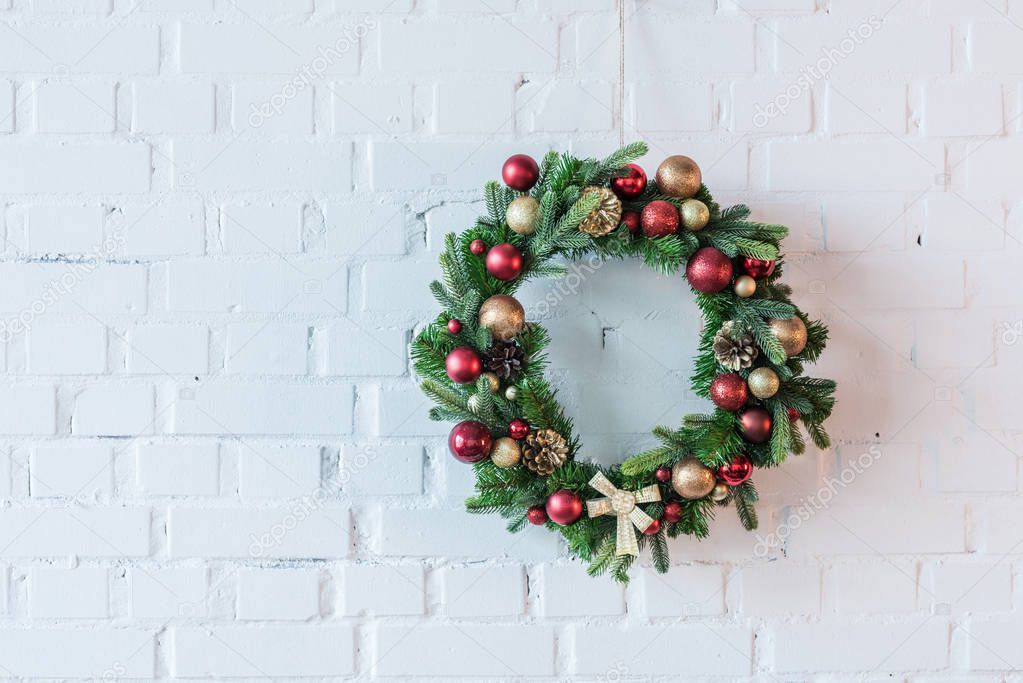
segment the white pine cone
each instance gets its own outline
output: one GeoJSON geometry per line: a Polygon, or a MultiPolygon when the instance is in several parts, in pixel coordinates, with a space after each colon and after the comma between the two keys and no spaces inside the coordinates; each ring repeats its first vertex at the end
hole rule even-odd
{"type": "Polygon", "coordinates": [[[733,335],[734,321],[726,321],[715,336],[713,343],[713,350],[717,361],[723,366],[733,371],[737,371],[751,366],[758,355],[759,351],[751,335],[747,333],[735,338],[733,335]]]}

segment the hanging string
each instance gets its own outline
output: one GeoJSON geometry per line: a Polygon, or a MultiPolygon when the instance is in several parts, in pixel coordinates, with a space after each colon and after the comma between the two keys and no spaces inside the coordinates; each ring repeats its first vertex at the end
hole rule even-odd
{"type": "Polygon", "coordinates": [[[619,107],[619,147],[623,147],[625,143],[625,0],[619,0],[618,4],[619,16],[619,81],[618,85],[619,107]]]}

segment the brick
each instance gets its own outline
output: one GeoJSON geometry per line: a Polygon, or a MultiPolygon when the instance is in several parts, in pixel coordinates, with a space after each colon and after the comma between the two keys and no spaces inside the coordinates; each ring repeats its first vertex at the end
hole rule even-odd
{"type": "Polygon", "coordinates": [[[224,206],[221,215],[221,229],[224,235],[224,251],[233,254],[260,254],[264,253],[287,254],[299,252],[302,247],[302,207],[295,204],[247,204],[224,206]]]}
{"type": "Polygon", "coordinates": [[[900,135],[906,133],[907,113],[906,86],[900,83],[876,83],[863,84],[853,81],[833,82],[829,80],[826,86],[827,115],[828,129],[835,134],[858,133],[889,133],[900,135]]]}
{"type": "Polygon", "coordinates": [[[513,616],[523,614],[525,610],[525,597],[526,581],[522,567],[517,566],[457,566],[440,569],[444,594],[443,605],[444,613],[451,617],[513,616]]]}
{"type": "Polygon", "coordinates": [[[351,204],[328,203],[323,206],[326,249],[329,254],[349,258],[355,258],[382,255],[401,255],[406,253],[408,242],[405,225],[405,207],[365,203],[351,204]]]}
{"type": "Polygon", "coordinates": [[[1002,435],[966,428],[948,425],[950,437],[928,447],[927,452],[938,460],[938,487],[941,491],[964,492],[1016,492],[1018,483],[1017,458],[1012,448],[1012,442],[1002,435]],[[970,466],[978,452],[986,453],[986,465],[980,473],[970,466]]]}
{"type": "Polygon", "coordinates": [[[18,27],[19,40],[9,40],[0,45],[0,62],[6,71],[36,72],[50,74],[155,74],[159,67],[159,51],[160,33],[158,27],[134,26],[130,25],[57,27],[36,24],[18,27]]]}
{"type": "Polygon", "coordinates": [[[45,568],[33,568],[29,574],[29,614],[34,619],[66,618],[95,619],[102,619],[109,617],[109,583],[107,570],[100,568],[80,568],[72,570],[45,568]]]}
{"type": "Polygon", "coordinates": [[[76,435],[97,436],[132,436],[154,433],[155,403],[154,388],[149,385],[93,385],[80,391],[75,398],[71,422],[71,432],[76,435]]]}
{"type": "Polygon", "coordinates": [[[211,83],[202,81],[189,81],[175,82],[162,80],[158,82],[139,82],[132,85],[132,115],[130,127],[133,132],[160,134],[191,133],[212,133],[215,123],[214,87],[211,83]]]}
{"type": "Polygon", "coordinates": [[[638,652],[655,641],[663,643],[685,642],[692,651],[701,653],[699,657],[689,658],[675,669],[676,673],[687,677],[704,676],[747,676],[751,673],[753,652],[753,635],[749,627],[702,625],[640,626],[624,629],[614,626],[599,625],[576,627],[576,657],[573,674],[592,677],[620,671],[629,676],[654,676],[663,670],[663,663],[654,658],[638,657],[623,662],[623,652],[638,652]]]}
{"type": "Polygon", "coordinates": [[[344,571],[344,615],[422,615],[425,610],[425,579],[422,567],[400,566],[381,564],[360,564],[346,567],[344,571]]]}
{"type": "Polygon", "coordinates": [[[552,676],[554,672],[554,630],[548,625],[516,625],[482,624],[474,627],[471,640],[464,637],[457,625],[434,625],[415,627],[397,625],[382,626],[378,632],[378,648],[389,655],[377,660],[375,668],[378,676],[441,676],[503,677],[510,676],[552,676]],[[529,652],[529,657],[513,656],[516,652],[529,652]],[[437,647],[437,643],[443,643],[445,647],[437,647]],[[508,656],[494,656],[503,652],[508,656]]]}
{"type": "Polygon", "coordinates": [[[255,445],[244,445],[239,456],[239,489],[243,498],[296,498],[316,495],[320,487],[321,463],[320,449],[312,447],[268,448],[255,445]]]}
{"type": "Polygon", "coordinates": [[[238,594],[238,619],[253,621],[266,620],[305,620],[319,615],[319,572],[314,570],[249,569],[239,571],[237,576],[238,594]]]}
{"type": "Polygon", "coordinates": [[[929,249],[960,252],[1003,249],[1005,242],[1005,213],[999,203],[987,201],[973,201],[956,194],[944,197],[929,198],[924,202],[925,226],[922,237],[923,246],[929,249]],[[964,230],[964,226],[974,226],[971,230],[964,230]]]}
{"type": "Polygon", "coordinates": [[[114,98],[114,88],[111,84],[97,83],[65,84],[56,83],[42,83],[35,89],[37,126],[38,131],[44,133],[109,133],[115,130],[117,122],[116,108],[114,98]]]}
{"type": "Polygon", "coordinates": [[[948,665],[949,626],[939,621],[885,624],[883,628],[876,624],[825,623],[809,624],[786,624],[775,627],[775,672],[817,671],[823,669],[839,672],[846,671],[871,670],[881,667],[886,671],[902,671],[920,669],[939,669],[948,665]]]}
{"type": "Polygon", "coordinates": [[[213,192],[278,191],[347,193],[351,185],[352,175],[352,158],[350,146],[345,144],[328,146],[303,141],[257,143],[239,140],[229,140],[221,144],[183,140],[175,142],[174,153],[175,188],[213,192]]]}
{"type": "Polygon", "coordinates": [[[172,508],[169,512],[167,524],[170,556],[176,558],[198,557],[207,558],[339,558],[347,555],[349,526],[347,510],[324,509],[319,502],[310,499],[277,509],[214,509],[172,508]]]}
{"type": "Polygon", "coordinates": [[[360,425],[369,435],[390,437],[411,436],[436,436],[447,435],[449,429],[434,421],[428,419],[428,411],[431,405],[428,400],[412,391],[410,387],[396,388],[392,390],[383,390],[376,387],[369,387],[360,391],[360,425]]]}
{"type": "Polygon", "coordinates": [[[742,593],[741,615],[749,617],[800,615],[816,615],[820,609],[821,581],[818,567],[779,561],[771,564],[743,567],[739,576],[742,593]]]}
{"type": "Polygon", "coordinates": [[[667,88],[660,84],[641,83],[633,86],[633,94],[635,114],[634,125],[638,131],[674,131],[680,129],[690,131],[708,131],[713,128],[715,112],[712,87],[707,84],[688,84],[682,87],[667,88]]]}
{"type": "Polygon", "coordinates": [[[350,495],[373,497],[381,495],[419,495],[423,489],[424,452],[422,446],[415,444],[386,444],[342,445],[340,459],[340,477],[343,489],[350,495]]]}
{"type": "Polygon", "coordinates": [[[980,564],[956,562],[945,562],[930,567],[933,584],[933,594],[928,595],[933,609],[938,613],[960,614],[967,612],[975,614],[1007,611],[1011,609],[1012,575],[1009,563],[984,563],[980,564]]]}
{"type": "Polygon", "coordinates": [[[434,309],[437,305],[427,287],[411,290],[395,287],[394,283],[400,278],[413,277],[420,281],[427,283],[439,275],[439,269],[435,264],[424,261],[409,262],[375,261],[365,265],[363,272],[364,283],[362,309],[366,311],[382,312],[393,311],[425,311],[434,309]]]}
{"type": "Polygon", "coordinates": [[[188,74],[228,73],[261,75],[274,74],[287,75],[296,79],[318,78],[327,75],[351,75],[356,72],[358,63],[358,44],[346,33],[323,27],[297,27],[275,26],[272,32],[265,31],[258,24],[247,22],[243,24],[220,24],[212,25],[186,24],[181,27],[180,47],[182,72],[188,74]]]}
{"type": "Polygon", "coordinates": [[[1003,17],[998,17],[996,21],[972,23],[969,29],[970,67],[971,72],[983,74],[988,73],[1002,74],[1009,73],[1020,73],[1019,60],[1023,55],[1023,48],[1020,44],[1013,25],[1005,21],[1003,17]]]}
{"type": "Polygon", "coordinates": [[[313,677],[344,676],[353,673],[355,640],[352,627],[339,625],[318,626],[263,626],[248,628],[218,626],[211,629],[178,627],[172,630],[170,637],[173,643],[171,666],[171,676],[184,678],[267,677],[313,677]]]}
{"type": "Polygon", "coordinates": [[[605,83],[564,81],[555,81],[524,85],[518,90],[516,96],[516,110],[519,120],[527,121],[527,128],[531,133],[546,132],[607,131],[614,125],[614,94],[611,86],[605,83]],[[584,101],[587,105],[580,109],[577,104],[584,101]]]}
{"type": "Polygon", "coordinates": [[[812,96],[810,90],[799,85],[783,81],[774,80],[761,82],[740,82],[732,85],[733,109],[733,130],[744,132],[763,133],[806,133],[812,129],[814,121],[812,96]]]}
{"type": "Polygon", "coordinates": [[[145,557],[149,554],[150,510],[143,508],[99,508],[83,509],[40,508],[36,509],[10,509],[0,512],[0,556],[14,558],[67,557],[71,555],[108,558],[145,557]]]}
{"type": "Polygon", "coordinates": [[[982,135],[989,136],[1001,134],[1003,130],[1002,89],[999,83],[970,82],[966,83],[934,83],[926,86],[924,96],[923,129],[926,135],[936,137],[982,135]]]}
{"type": "Polygon", "coordinates": [[[516,90],[515,85],[510,77],[495,78],[482,82],[475,82],[459,80],[439,83],[434,86],[434,132],[442,134],[457,133],[477,133],[496,134],[509,132],[514,128],[516,90]],[[464,106],[472,98],[479,98],[488,102],[485,111],[479,111],[474,108],[464,106]]]}
{"type": "Polygon", "coordinates": [[[182,389],[175,404],[174,433],[185,434],[344,434],[351,432],[353,399],[352,388],[343,384],[330,386],[245,384],[230,385],[209,384],[195,389],[182,389]]]}
{"type": "Polygon", "coordinates": [[[985,519],[982,548],[987,553],[993,555],[1019,554],[1023,548],[1023,533],[1020,532],[1018,524],[1014,523],[1015,515],[1019,513],[1020,509],[1018,505],[1008,502],[992,503],[986,507],[983,514],[985,519]]]}
{"type": "Polygon", "coordinates": [[[111,10],[111,0],[35,0],[32,5],[33,13],[38,14],[90,15],[102,15],[109,14],[111,10]]]}
{"type": "Polygon", "coordinates": [[[98,679],[116,677],[152,679],[155,674],[155,641],[153,632],[130,628],[114,628],[78,629],[37,627],[33,629],[0,629],[0,648],[6,653],[4,667],[15,667],[19,676],[37,678],[91,678],[98,679]],[[53,655],[59,651],[59,658],[53,655]]]}
{"type": "Polygon", "coordinates": [[[900,190],[920,193],[936,185],[936,181],[944,172],[944,146],[935,142],[906,142],[886,139],[870,143],[845,144],[800,142],[796,143],[772,143],[769,148],[769,185],[772,190],[806,190],[863,192],[900,190]],[[883,166],[876,163],[878,159],[885,159],[883,166]]]}
{"type": "Polygon", "coordinates": [[[323,87],[331,94],[333,133],[338,134],[363,133],[406,133],[412,131],[417,119],[414,106],[412,86],[405,84],[375,84],[334,83],[323,87]]]}
{"type": "Polygon", "coordinates": [[[158,199],[151,203],[142,205],[122,205],[108,215],[108,231],[117,244],[117,251],[129,257],[141,256],[199,254],[203,253],[205,240],[204,207],[200,201],[177,201],[158,199]]]}
{"type": "Polygon", "coordinates": [[[557,28],[553,22],[532,20],[526,25],[516,18],[510,20],[493,19],[483,24],[476,24],[476,30],[463,29],[451,32],[452,24],[446,23],[416,21],[399,23],[389,22],[380,25],[378,38],[379,70],[383,73],[425,73],[429,74],[473,71],[476,67],[472,59],[465,59],[465,55],[488,54],[487,73],[553,72],[557,62],[557,28]],[[438,39],[444,41],[448,47],[442,50],[436,49],[438,39]],[[408,55],[416,55],[415,59],[409,60],[408,55]]]}
{"type": "Polygon", "coordinates": [[[241,323],[229,325],[225,357],[225,369],[230,373],[268,375],[305,375],[307,371],[307,358],[310,335],[307,325],[274,323],[241,323]]]}
{"type": "Polygon", "coordinates": [[[824,74],[830,77],[882,73],[940,75],[950,73],[952,65],[952,44],[950,26],[923,22],[907,23],[882,20],[883,11],[872,16],[865,10],[858,18],[860,23],[851,25],[843,21],[818,20],[779,23],[774,38],[778,71],[786,73],[804,73],[817,80],[824,74]],[[908,55],[905,48],[910,43],[914,48],[908,55]]]}
{"type": "Polygon", "coordinates": [[[344,376],[375,376],[400,375],[405,374],[408,342],[406,330],[402,329],[381,329],[373,323],[346,318],[332,325],[328,332],[328,373],[344,376]]]}
{"type": "Polygon", "coordinates": [[[27,369],[30,374],[50,375],[101,374],[105,372],[107,367],[106,349],[108,337],[106,327],[93,322],[78,324],[47,323],[37,322],[28,330],[27,347],[27,369]]]}
{"type": "MultiPolygon", "coordinates": [[[[717,615],[723,613],[726,587],[721,566],[699,565],[674,565],[666,575],[644,568],[636,569],[636,575],[641,594],[640,608],[646,617],[672,617],[680,615],[717,615]]],[[[629,612],[634,611],[630,603],[629,612]]]]}
{"type": "MultiPolygon", "coordinates": [[[[143,313],[146,309],[146,270],[140,266],[115,264],[98,264],[94,262],[76,262],[67,264],[33,263],[14,263],[0,264],[0,275],[9,285],[0,292],[0,311],[20,313],[14,319],[28,318],[29,325],[41,312],[82,314],[82,309],[94,315],[106,313],[143,313]]],[[[7,328],[17,330],[17,326],[8,319],[7,328]]]]}
{"type": "Polygon", "coordinates": [[[1018,647],[1020,631],[1023,627],[1019,620],[993,619],[991,620],[973,620],[965,629],[970,641],[970,669],[974,671],[1017,669],[1023,662],[1023,654],[1018,647]]]}
{"type": "Polygon", "coordinates": [[[145,568],[135,567],[130,572],[130,590],[131,616],[137,619],[166,619],[196,617],[201,617],[207,614],[207,602],[209,597],[207,589],[206,569],[199,567],[155,567],[145,568]]]}
{"type": "Polygon", "coordinates": [[[205,375],[209,370],[209,330],[202,326],[170,325],[156,325],[154,326],[136,326],[131,329],[128,340],[128,368],[134,374],[177,375],[205,375]]]}
{"type": "Polygon", "coordinates": [[[0,133],[8,133],[13,132],[15,124],[15,92],[13,84],[9,81],[0,79],[0,133]]]}
{"type": "Polygon", "coordinates": [[[745,0],[740,4],[732,0],[726,0],[723,4],[723,10],[730,12],[746,13],[751,12],[796,12],[813,13],[815,9],[815,0],[745,0]]]}
{"type": "Polygon", "coordinates": [[[108,499],[111,495],[113,487],[112,451],[109,447],[94,446],[73,448],[49,448],[39,447],[32,453],[29,464],[31,494],[33,498],[74,497],[108,499]]]}
{"type": "Polygon", "coordinates": [[[0,393],[0,434],[26,434],[49,435],[56,431],[56,396],[53,386],[7,386],[0,393]]]}
{"type": "Polygon", "coordinates": [[[26,249],[32,253],[95,254],[101,250],[103,242],[102,230],[104,215],[103,207],[98,206],[35,206],[25,208],[26,249]]]}
{"type": "Polygon", "coordinates": [[[178,261],[169,267],[169,309],[180,312],[257,312],[277,314],[286,312],[309,313],[344,313],[346,307],[347,291],[347,268],[335,264],[303,263],[299,266],[284,264],[254,264],[178,261]]]}
{"type": "Polygon", "coordinates": [[[138,446],[135,457],[136,484],[142,493],[150,495],[191,496],[215,496],[219,494],[220,471],[219,448],[214,444],[146,444],[138,446]]]}
{"type": "Polygon", "coordinates": [[[995,139],[973,144],[967,149],[965,159],[956,161],[953,167],[953,181],[966,190],[965,194],[972,203],[979,198],[1016,196],[1018,187],[1011,183],[1010,177],[1023,168],[1019,155],[1023,152],[1023,143],[1007,139],[995,139]]]}
{"type": "Polygon", "coordinates": [[[389,557],[402,556],[435,557],[446,556],[500,558],[551,557],[558,540],[549,534],[527,533],[517,536],[511,544],[504,532],[498,533],[503,527],[501,520],[487,517],[467,516],[460,510],[421,510],[411,516],[404,510],[383,509],[380,534],[373,539],[374,551],[389,557]]]}
{"type": "Polygon", "coordinates": [[[594,586],[585,593],[575,590],[582,578],[586,576],[585,568],[577,564],[562,566],[548,566],[544,568],[539,597],[542,612],[545,617],[617,615],[624,611],[624,597],[621,585],[614,582],[607,582],[594,586]]]}
{"type": "Polygon", "coordinates": [[[256,132],[267,135],[278,134],[312,134],[314,127],[314,106],[313,89],[311,85],[298,85],[304,81],[279,81],[238,83],[232,86],[232,127],[237,132],[256,132]]]}
{"type": "Polygon", "coordinates": [[[875,563],[871,561],[860,564],[838,564],[828,571],[825,583],[825,600],[828,610],[841,615],[872,614],[905,614],[915,612],[917,608],[917,569],[914,565],[897,562],[875,563]]]}
{"type": "MultiPolygon", "coordinates": [[[[0,152],[0,176],[3,180],[5,192],[13,194],[48,193],[137,193],[150,191],[151,151],[149,145],[141,143],[123,143],[114,142],[55,145],[45,145],[37,143],[5,144],[0,152]],[[104,173],[96,173],[96,168],[104,168],[104,173]]],[[[5,62],[0,54],[0,64],[5,62]]]]}

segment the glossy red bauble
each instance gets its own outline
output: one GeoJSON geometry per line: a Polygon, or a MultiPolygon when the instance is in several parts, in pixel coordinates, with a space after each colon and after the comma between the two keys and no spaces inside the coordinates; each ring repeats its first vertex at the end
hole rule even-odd
{"type": "Polygon", "coordinates": [[[672,477],[671,468],[667,467],[659,467],[655,472],[655,476],[657,480],[663,483],[666,483],[670,481],[672,477]]]}
{"type": "Polygon", "coordinates": [[[719,479],[730,486],[737,486],[743,483],[749,479],[753,472],[753,466],[750,460],[744,455],[740,454],[735,456],[730,464],[720,466],[717,471],[719,479]]]}
{"type": "Polygon", "coordinates": [[[655,200],[646,205],[643,209],[641,215],[641,226],[644,233],[647,237],[659,237],[677,232],[680,221],[680,216],[677,208],[669,202],[664,200],[655,200]]]}
{"type": "Polygon", "coordinates": [[[646,535],[654,535],[659,532],[661,527],[661,523],[658,519],[654,519],[651,523],[643,532],[646,535]]]}
{"type": "Polygon", "coordinates": [[[583,508],[583,501],[579,495],[569,490],[563,489],[553,492],[546,502],[545,509],[550,520],[560,525],[569,525],[577,521],[582,516],[583,508]]]}
{"type": "Polygon", "coordinates": [[[511,438],[518,440],[524,439],[528,435],[530,427],[529,423],[525,420],[521,418],[514,418],[509,422],[508,429],[508,433],[511,438]]]}
{"type": "Polygon", "coordinates": [[[686,277],[691,286],[696,290],[706,294],[717,293],[728,287],[731,282],[733,274],[733,268],[731,260],[721,251],[713,247],[703,247],[695,252],[689,260],[686,267],[686,277]]]}
{"type": "Polygon", "coordinates": [[[682,504],[676,501],[671,501],[665,504],[662,518],[665,523],[675,523],[679,521],[683,513],[682,504]]]}
{"type": "Polygon", "coordinates": [[[530,523],[537,526],[545,524],[549,519],[544,506],[538,505],[530,507],[527,511],[527,518],[530,523]]]}
{"type": "Polygon", "coordinates": [[[626,176],[612,178],[610,182],[610,186],[613,192],[621,199],[634,199],[642,195],[647,186],[647,177],[645,172],[639,165],[630,162],[626,167],[628,171],[626,176]]]}
{"type": "Polygon", "coordinates": [[[641,216],[639,212],[628,210],[630,211],[624,211],[622,215],[622,221],[626,226],[631,234],[637,234],[641,229],[641,216]]]}
{"type": "Polygon", "coordinates": [[[467,420],[459,423],[451,430],[448,441],[449,449],[456,459],[465,463],[474,463],[486,459],[489,455],[492,445],[492,438],[491,434],[485,425],[476,421],[467,420]]]}
{"type": "Polygon", "coordinates": [[[445,362],[447,374],[452,381],[459,384],[468,384],[476,381],[482,373],[482,359],[472,347],[459,347],[452,350],[447,356],[445,362]]]}
{"type": "Polygon", "coordinates": [[[746,404],[749,397],[749,390],[746,381],[736,373],[726,373],[717,376],[712,382],[710,389],[710,396],[715,405],[723,410],[736,411],[746,404]]]}
{"type": "Polygon", "coordinates": [[[447,328],[450,333],[456,335],[460,333],[463,327],[461,322],[456,319],[450,319],[447,324],[447,328]]]}
{"type": "Polygon", "coordinates": [[[474,239],[470,244],[470,249],[471,253],[477,256],[483,255],[486,250],[486,246],[482,239],[474,239]]]}
{"type": "Polygon", "coordinates": [[[795,422],[801,418],[801,413],[797,410],[791,407],[787,407],[787,413],[789,420],[795,422]]]}
{"type": "Polygon", "coordinates": [[[744,257],[742,261],[742,265],[747,274],[755,278],[767,277],[771,275],[775,269],[776,261],[772,260],[762,260],[744,257]]]}
{"type": "Polygon", "coordinates": [[[536,161],[530,156],[523,154],[516,154],[506,160],[502,170],[502,177],[507,187],[523,192],[530,190],[536,183],[539,178],[540,169],[536,161]]]}
{"type": "Polygon", "coordinates": [[[741,413],[739,417],[740,423],[740,434],[746,440],[752,443],[761,443],[765,442],[770,438],[772,423],[771,416],[765,409],[757,407],[753,407],[747,409],[741,413]]]}
{"type": "Polygon", "coordinates": [[[522,254],[513,244],[504,243],[493,246],[486,254],[486,271],[493,277],[499,280],[506,281],[515,279],[522,272],[523,260],[522,254]]]}

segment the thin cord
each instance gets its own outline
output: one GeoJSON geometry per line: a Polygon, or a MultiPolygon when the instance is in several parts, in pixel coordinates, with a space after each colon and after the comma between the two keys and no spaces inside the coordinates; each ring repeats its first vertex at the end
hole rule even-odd
{"type": "Polygon", "coordinates": [[[619,0],[618,4],[619,14],[619,112],[619,147],[624,147],[625,141],[625,0],[619,0]]]}

